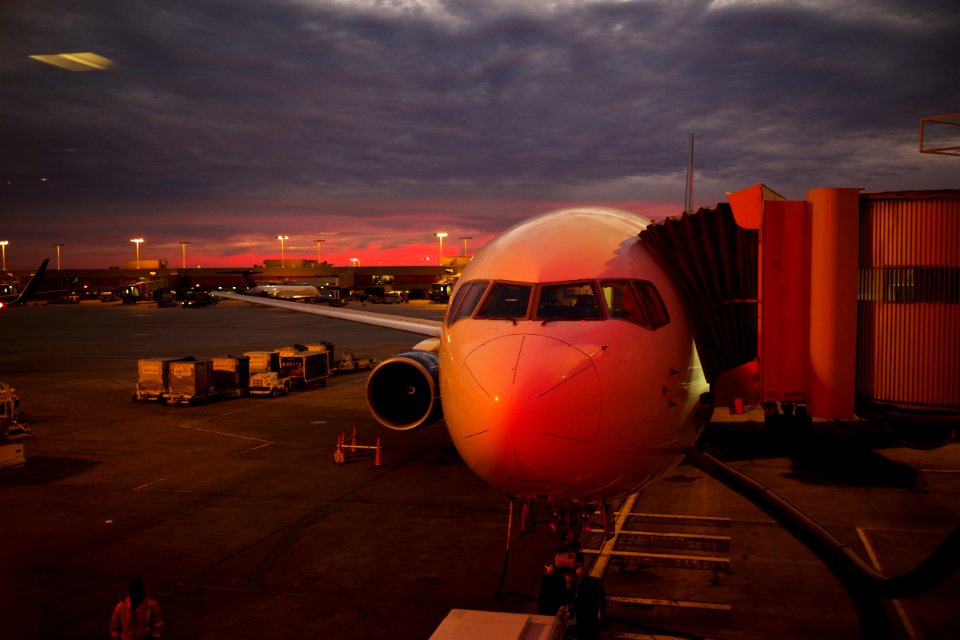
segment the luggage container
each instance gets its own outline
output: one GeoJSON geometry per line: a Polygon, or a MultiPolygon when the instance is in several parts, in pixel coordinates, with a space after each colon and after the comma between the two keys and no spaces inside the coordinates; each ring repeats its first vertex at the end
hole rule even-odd
{"type": "Polygon", "coordinates": [[[376,360],[369,356],[360,356],[356,355],[351,352],[344,352],[337,360],[334,368],[335,372],[351,372],[366,369],[372,369],[376,365],[376,360]]]}
{"type": "Polygon", "coordinates": [[[246,356],[221,356],[212,358],[213,370],[213,385],[218,395],[228,397],[240,397],[246,394],[250,384],[250,358],[246,356]]]}
{"type": "Polygon", "coordinates": [[[169,389],[169,367],[171,363],[193,360],[192,356],[182,358],[148,358],[138,360],[138,378],[137,387],[133,394],[133,401],[161,401],[169,389]]]}
{"type": "Polygon", "coordinates": [[[326,341],[321,341],[314,343],[309,343],[305,345],[306,350],[311,351],[320,351],[318,352],[327,351],[329,354],[330,362],[332,363],[336,361],[334,345],[332,342],[326,341]]]}
{"type": "Polygon", "coordinates": [[[294,385],[303,388],[308,384],[315,383],[325,386],[326,380],[330,375],[331,371],[330,352],[325,351],[303,351],[295,352],[289,351],[280,353],[280,377],[287,378],[294,385]]]}
{"type": "Polygon", "coordinates": [[[279,353],[276,350],[272,351],[257,351],[245,352],[243,355],[249,358],[249,373],[252,375],[257,373],[272,372],[277,372],[279,369],[279,353]]]}
{"type": "Polygon", "coordinates": [[[208,400],[215,396],[215,389],[213,383],[213,364],[211,360],[193,360],[195,361],[171,362],[169,366],[169,389],[164,398],[169,404],[191,404],[208,400]]]}

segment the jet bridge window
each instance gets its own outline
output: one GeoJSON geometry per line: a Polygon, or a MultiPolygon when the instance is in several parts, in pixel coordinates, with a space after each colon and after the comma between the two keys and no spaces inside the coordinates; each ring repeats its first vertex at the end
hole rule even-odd
{"type": "Polygon", "coordinates": [[[505,318],[509,319],[526,318],[532,285],[501,282],[496,282],[492,286],[476,316],[478,318],[505,318]]]}
{"type": "Polygon", "coordinates": [[[486,289],[489,283],[485,280],[479,280],[464,283],[458,291],[452,303],[449,307],[447,318],[447,324],[453,324],[458,320],[471,315],[476,308],[486,289]]]}
{"type": "Polygon", "coordinates": [[[639,280],[633,281],[606,281],[600,282],[604,298],[610,313],[610,318],[626,320],[652,330],[656,330],[670,322],[669,315],[661,297],[655,286],[650,282],[639,280]]]}
{"type": "Polygon", "coordinates": [[[544,320],[564,320],[595,319],[603,317],[592,283],[587,282],[541,285],[536,318],[544,320]]]}

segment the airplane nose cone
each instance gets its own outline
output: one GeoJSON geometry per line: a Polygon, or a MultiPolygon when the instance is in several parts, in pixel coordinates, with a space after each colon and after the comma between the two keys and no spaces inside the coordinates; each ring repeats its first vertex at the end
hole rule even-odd
{"type": "MultiPolygon", "coordinates": [[[[539,482],[548,486],[559,477],[568,477],[585,462],[599,427],[601,415],[601,387],[596,368],[588,354],[564,341],[543,335],[519,334],[493,339],[474,349],[464,360],[472,401],[469,414],[463,416],[471,427],[461,431],[466,437],[466,446],[460,450],[467,461],[481,476],[496,485],[496,478],[508,478],[521,485],[539,482]]],[[[500,487],[509,492],[517,487],[500,487]]]]}

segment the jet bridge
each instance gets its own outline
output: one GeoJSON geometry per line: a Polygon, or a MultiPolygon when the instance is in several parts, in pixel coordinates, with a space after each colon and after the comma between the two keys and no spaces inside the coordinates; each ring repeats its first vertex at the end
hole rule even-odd
{"type": "Polygon", "coordinates": [[[728,195],[729,203],[652,224],[639,235],[642,242],[657,254],[677,285],[692,320],[697,347],[717,404],[792,403],[804,405],[812,417],[844,419],[867,417],[898,424],[898,434],[917,446],[943,444],[960,424],[960,382],[955,369],[960,356],[960,190],[863,194],[857,189],[811,189],[803,201],[789,201],[760,184],[728,195]]]}

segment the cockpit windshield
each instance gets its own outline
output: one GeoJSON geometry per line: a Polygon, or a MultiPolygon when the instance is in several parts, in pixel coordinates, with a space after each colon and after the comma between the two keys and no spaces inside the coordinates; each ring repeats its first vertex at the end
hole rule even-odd
{"type": "Polygon", "coordinates": [[[533,285],[503,282],[495,282],[476,315],[477,318],[497,318],[518,319],[527,317],[527,310],[533,285]]]}
{"type": "Polygon", "coordinates": [[[536,319],[547,320],[580,319],[599,318],[603,317],[592,282],[575,282],[573,283],[551,284],[541,285],[536,315],[536,319]]]}
{"type": "Polygon", "coordinates": [[[472,315],[484,293],[488,284],[486,280],[469,281],[463,284],[448,308],[447,323],[452,324],[462,318],[472,315]]]}
{"type": "Polygon", "coordinates": [[[538,284],[480,280],[462,283],[449,308],[445,321],[449,325],[469,316],[479,319],[533,319],[547,322],[558,321],[615,319],[624,320],[651,330],[655,330],[670,323],[670,318],[660,294],[651,282],[640,280],[627,280],[581,281],[538,284]],[[536,300],[536,306],[531,310],[530,300],[536,300]]]}

